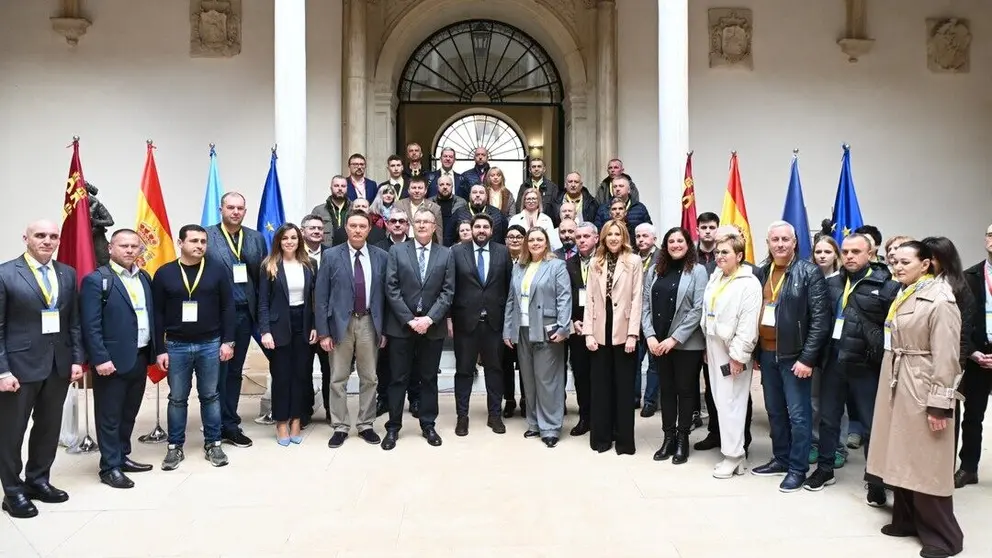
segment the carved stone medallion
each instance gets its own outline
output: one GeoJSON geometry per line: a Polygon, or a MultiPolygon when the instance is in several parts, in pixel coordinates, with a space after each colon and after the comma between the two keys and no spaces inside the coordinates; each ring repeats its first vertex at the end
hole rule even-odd
{"type": "Polygon", "coordinates": [[[241,21],[242,13],[241,0],[190,0],[190,56],[195,57],[233,57],[241,52],[241,21]]]}
{"type": "Polygon", "coordinates": [[[710,50],[709,57],[710,67],[741,67],[753,70],[752,48],[753,18],[751,9],[737,8],[715,8],[708,11],[709,21],[710,50]]]}
{"type": "Polygon", "coordinates": [[[927,49],[928,69],[935,73],[967,73],[970,69],[970,47],[972,40],[968,20],[955,18],[928,18],[927,23],[927,49]]]}

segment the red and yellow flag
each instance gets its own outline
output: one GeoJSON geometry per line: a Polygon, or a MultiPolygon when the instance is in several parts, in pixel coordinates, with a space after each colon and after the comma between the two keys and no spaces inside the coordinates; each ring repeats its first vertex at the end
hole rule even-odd
{"type": "Polygon", "coordinates": [[[697,213],[695,199],[694,183],[692,173],[692,158],[693,152],[689,152],[687,156],[684,176],[683,191],[681,199],[682,206],[681,227],[689,232],[693,242],[698,242],[698,234],[697,213]]]}
{"type": "Polygon", "coordinates": [[[734,225],[740,230],[744,237],[745,249],[745,261],[754,263],[754,252],[752,235],[747,215],[738,164],[737,152],[732,152],[730,163],[730,172],[727,189],[722,208],[721,225],[734,225]]]}
{"type": "Polygon", "coordinates": [[[96,269],[96,261],[92,233],[88,196],[79,155],[79,137],[74,137],[71,146],[73,150],[64,196],[63,217],[60,245],[56,260],[72,267],[77,271],[77,289],[84,277],[96,269]]]}

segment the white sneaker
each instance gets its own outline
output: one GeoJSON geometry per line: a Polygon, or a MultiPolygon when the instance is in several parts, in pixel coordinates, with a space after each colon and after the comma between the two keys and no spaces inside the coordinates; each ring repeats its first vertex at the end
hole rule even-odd
{"type": "Polygon", "coordinates": [[[745,470],[746,463],[744,458],[739,458],[735,459],[729,458],[725,458],[713,468],[713,477],[719,479],[727,479],[731,478],[735,475],[743,475],[745,470]]]}

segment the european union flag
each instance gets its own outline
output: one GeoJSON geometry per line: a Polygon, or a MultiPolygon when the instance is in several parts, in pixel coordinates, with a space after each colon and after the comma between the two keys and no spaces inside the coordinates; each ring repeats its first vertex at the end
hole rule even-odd
{"type": "Polygon", "coordinates": [[[275,148],[272,148],[270,167],[262,194],[258,217],[257,228],[265,240],[267,249],[271,245],[276,229],[285,222],[284,210],[276,166],[277,157],[275,148]]]}
{"type": "Polygon", "coordinates": [[[201,224],[204,228],[219,224],[221,221],[220,209],[223,190],[219,176],[216,157],[217,157],[214,144],[211,144],[209,153],[210,161],[206,191],[201,219],[201,224]]]}
{"type": "Polygon", "coordinates": [[[798,167],[798,155],[794,154],[791,168],[791,172],[786,201],[782,219],[790,224],[795,228],[797,237],[797,253],[801,259],[808,259],[812,253],[810,230],[801,185],[798,167]]]}
{"type": "Polygon", "coordinates": [[[832,223],[832,236],[840,245],[844,238],[856,229],[864,225],[863,219],[857,198],[853,181],[850,162],[850,146],[845,144],[843,148],[842,167],[836,196],[833,208],[832,223]]]}

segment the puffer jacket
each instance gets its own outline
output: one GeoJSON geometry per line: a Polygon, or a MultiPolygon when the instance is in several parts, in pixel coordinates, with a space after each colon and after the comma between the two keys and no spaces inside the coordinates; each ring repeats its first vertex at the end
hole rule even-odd
{"type": "MultiPolygon", "coordinates": [[[[872,265],[872,272],[855,285],[848,298],[848,302],[843,311],[843,323],[840,339],[831,339],[832,348],[836,349],[838,362],[853,367],[878,373],[884,356],[884,339],[883,330],[888,311],[900,288],[898,283],[889,279],[887,273],[881,273],[872,265]]],[[[827,279],[827,284],[832,312],[831,337],[849,275],[843,268],[838,274],[827,279]]],[[[826,360],[828,350],[824,351],[823,360],[826,360]]]]}
{"type": "MultiPolygon", "coordinates": [[[[818,364],[818,360],[830,337],[830,321],[832,316],[824,275],[815,263],[805,260],[795,258],[786,271],[785,279],[775,306],[776,340],[776,359],[794,359],[807,366],[813,367],[818,364]]],[[[769,276],[770,260],[756,270],[755,273],[763,287],[769,276]]]]}

